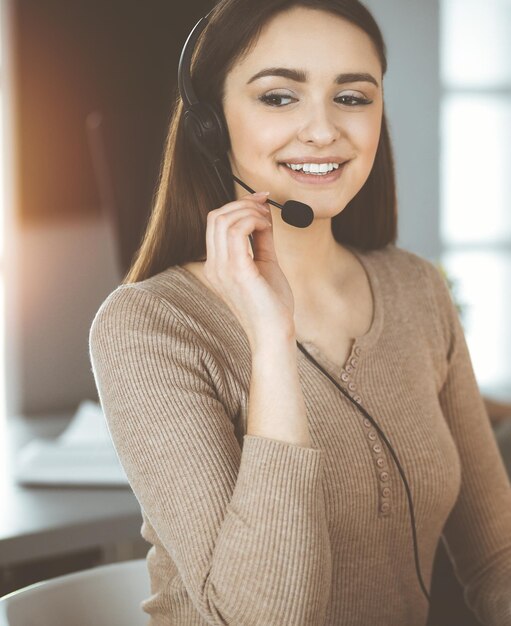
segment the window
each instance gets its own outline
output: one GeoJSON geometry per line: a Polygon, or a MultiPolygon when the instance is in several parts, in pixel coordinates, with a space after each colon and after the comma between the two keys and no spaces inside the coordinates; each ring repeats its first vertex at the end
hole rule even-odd
{"type": "Polygon", "coordinates": [[[441,70],[442,90],[441,113],[441,177],[440,220],[443,265],[456,284],[455,296],[465,305],[461,316],[477,379],[483,392],[509,396],[511,392],[511,39],[511,2],[504,0],[441,0],[441,70]]]}

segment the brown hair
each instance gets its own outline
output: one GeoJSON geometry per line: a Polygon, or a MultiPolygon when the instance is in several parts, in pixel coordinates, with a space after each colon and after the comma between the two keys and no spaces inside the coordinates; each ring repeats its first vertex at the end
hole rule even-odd
{"type": "MultiPolygon", "coordinates": [[[[174,265],[206,258],[206,232],[208,212],[233,200],[235,196],[233,179],[222,173],[222,179],[230,197],[226,198],[215,171],[197,152],[184,134],[183,119],[183,102],[176,90],[175,107],[171,115],[160,173],[152,210],[144,237],[123,283],[131,283],[146,279],[174,265]]],[[[192,78],[197,98],[216,103],[221,111],[225,77],[238,59],[242,57],[254,46],[265,23],[278,13],[296,6],[326,11],[341,17],[358,26],[369,35],[379,56],[383,75],[387,71],[386,48],[380,29],[368,9],[357,0],[233,0],[220,0],[211,13],[208,24],[198,40],[192,59],[192,78]]],[[[363,187],[341,212],[332,219],[332,232],[336,241],[367,250],[381,248],[390,243],[395,243],[397,235],[397,208],[394,163],[386,117],[384,109],[379,143],[372,169],[363,187]]],[[[221,162],[230,170],[230,164],[226,154],[221,162]]]]}

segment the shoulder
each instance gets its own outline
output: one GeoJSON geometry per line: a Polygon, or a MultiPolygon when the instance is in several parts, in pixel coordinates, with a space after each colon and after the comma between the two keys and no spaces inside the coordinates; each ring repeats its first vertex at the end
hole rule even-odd
{"type": "Polygon", "coordinates": [[[449,285],[446,277],[438,264],[407,250],[401,249],[396,247],[393,251],[396,267],[400,267],[401,275],[407,277],[407,289],[410,295],[408,302],[413,301],[412,305],[417,322],[425,333],[443,354],[448,353],[456,327],[460,327],[461,320],[449,285]]]}
{"type": "Polygon", "coordinates": [[[413,280],[423,277],[441,277],[438,268],[435,263],[413,252],[395,245],[396,244],[390,244],[380,249],[374,250],[369,252],[370,256],[376,260],[391,274],[400,276],[404,279],[409,278],[413,280]]]}
{"type": "Polygon", "coordinates": [[[396,305],[401,304],[407,306],[424,299],[433,301],[444,300],[448,292],[446,282],[436,263],[409,250],[399,247],[394,244],[389,244],[382,248],[365,252],[366,257],[374,266],[374,271],[386,292],[392,295],[396,305]]]}
{"type": "Polygon", "coordinates": [[[164,328],[167,333],[173,328],[185,327],[189,318],[186,303],[189,298],[189,291],[186,284],[182,279],[178,268],[172,267],[143,281],[119,285],[103,300],[92,321],[89,338],[91,342],[103,337],[108,338],[127,332],[142,331],[150,328],[155,332],[164,328]]]}
{"type": "Polygon", "coordinates": [[[422,300],[429,300],[431,304],[437,308],[440,315],[451,315],[453,306],[453,300],[447,280],[438,263],[428,259],[410,251],[400,248],[394,246],[392,253],[395,264],[403,276],[408,277],[411,281],[415,281],[416,288],[422,300]]]}
{"type": "Polygon", "coordinates": [[[211,320],[216,318],[209,308],[209,318],[201,310],[207,310],[207,302],[202,304],[202,308],[197,313],[193,313],[194,299],[200,300],[201,295],[180,272],[178,265],[145,280],[134,283],[121,284],[109,294],[101,304],[92,322],[89,333],[89,355],[96,381],[105,389],[111,381],[114,388],[129,375],[136,385],[142,385],[144,380],[158,386],[165,376],[179,387],[185,381],[191,385],[197,385],[204,389],[214,389],[214,393],[222,397],[226,390],[224,361],[221,347],[211,339],[209,327],[211,320]]]}
{"type": "Polygon", "coordinates": [[[141,317],[159,315],[165,313],[173,315],[177,319],[185,324],[187,316],[185,303],[190,296],[190,290],[188,284],[183,279],[178,266],[172,266],[161,272],[142,281],[122,284],[116,287],[102,302],[95,316],[93,324],[98,320],[107,320],[120,314],[125,315],[136,314],[141,317]]]}
{"type": "Polygon", "coordinates": [[[391,299],[394,307],[412,315],[416,324],[436,337],[443,335],[446,341],[452,328],[453,320],[456,315],[456,308],[446,279],[438,264],[409,250],[400,247],[390,244],[385,247],[370,253],[377,262],[379,280],[385,284],[385,290],[391,299]]]}

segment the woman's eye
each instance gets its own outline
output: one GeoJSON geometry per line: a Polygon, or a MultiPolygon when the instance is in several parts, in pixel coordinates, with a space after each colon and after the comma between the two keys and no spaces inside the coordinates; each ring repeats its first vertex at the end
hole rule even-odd
{"type": "MultiPolygon", "coordinates": [[[[286,105],[276,103],[276,101],[284,99],[288,99],[295,100],[295,98],[287,95],[272,93],[266,94],[259,97],[259,100],[268,105],[274,107],[281,108],[286,105]]],[[[346,95],[335,98],[336,101],[341,101],[341,103],[351,107],[359,105],[367,105],[372,103],[373,101],[368,99],[355,97],[355,96],[346,95]]]]}
{"type": "Polygon", "coordinates": [[[367,99],[363,98],[359,98],[354,96],[340,96],[335,99],[338,100],[342,100],[346,99],[355,104],[348,104],[349,103],[347,102],[342,102],[342,104],[347,104],[350,106],[363,105],[367,105],[372,103],[372,100],[367,99]]]}
{"type": "Polygon", "coordinates": [[[295,99],[290,96],[279,94],[266,94],[259,97],[259,100],[270,106],[279,107],[280,105],[273,103],[276,101],[274,100],[285,99],[295,99]]]}

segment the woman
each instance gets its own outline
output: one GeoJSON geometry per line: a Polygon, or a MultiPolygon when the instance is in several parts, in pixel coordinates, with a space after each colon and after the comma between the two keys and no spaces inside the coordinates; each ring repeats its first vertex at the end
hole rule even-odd
{"type": "Polygon", "coordinates": [[[200,99],[220,105],[231,143],[222,159],[232,173],[280,203],[292,198],[312,206],[315,220],[307,229],[289,225],[264,194],[248,195],[224,174],[221,186],[210,164],[184,134],[182,103],[178,101],[171,123],[154,211],[138,256],[125,281],[104,301],[91,327],[90,349],[94,375],[111,435],[143,513],[142,536],[153,545],[147,554],[153,594],[142,604],[154,624],[425,626],[429,603],[418,582],[406,493],[392,456],[372,422],[355,407],[364,407],[386,434],[406,474],[413,499],[420,568],[428,589],[438,540],[445,540],[470,606],[485,625],[511,624],[511,495],[507,476],[478,390],[462,328],[446,284],[432,263],[397,247],[393,162],[383,104],[385,45],[371,14],[356,0],[220,0],[197,47],[191,78],[200,99]],[[345,389],[346,398],[320,368],[345,389]],[[318,367],[297,346],[297,342],[315,359],[318,367]]]}

